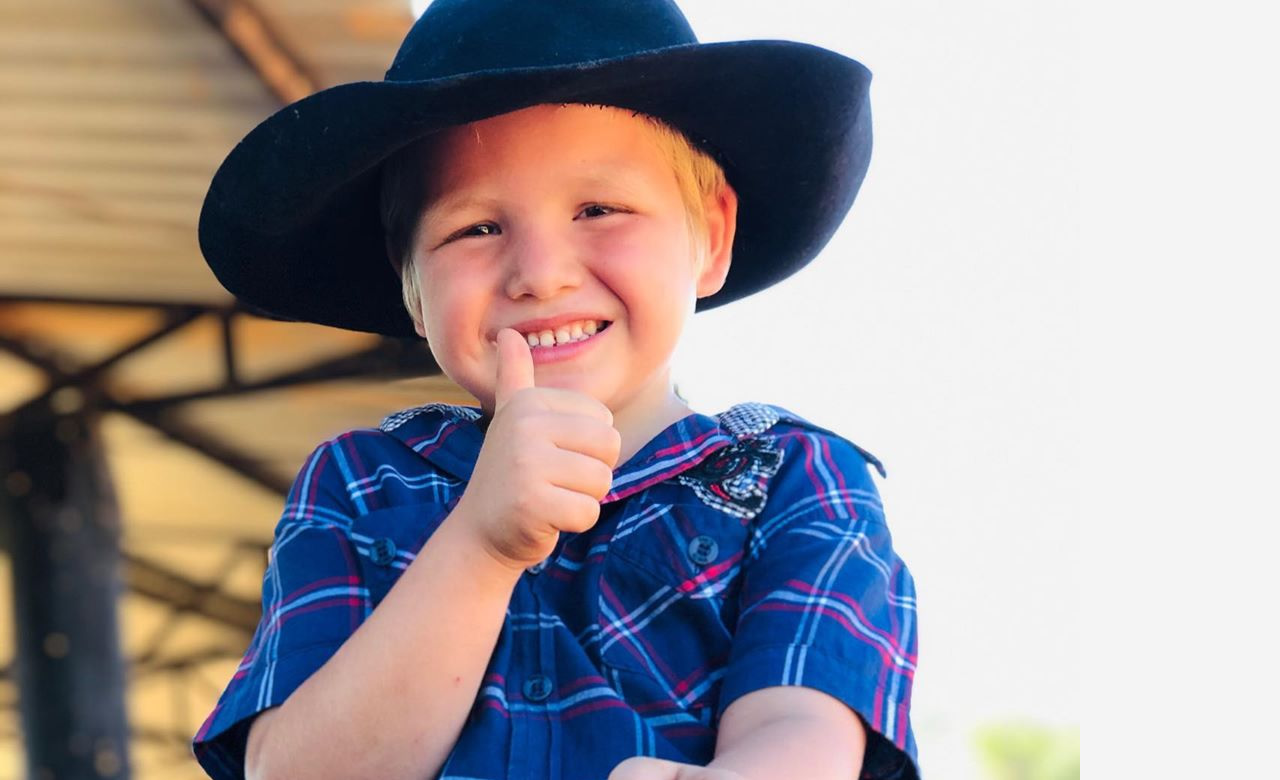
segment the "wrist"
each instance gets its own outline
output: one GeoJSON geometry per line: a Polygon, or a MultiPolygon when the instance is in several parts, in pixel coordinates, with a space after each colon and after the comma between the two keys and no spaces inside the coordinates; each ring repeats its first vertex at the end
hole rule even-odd
{"type": "Polygon", "coordinates": [[[445,532],[460,554],[466,558],[469,569],[473,569],[477,577],[489,576],[500,582],[518,579],[529,564],[504,554],[493,545],[481,531],[481,525],[472,514],[471,505],[467,503],[464,494],[436,532],[445,532]]]}

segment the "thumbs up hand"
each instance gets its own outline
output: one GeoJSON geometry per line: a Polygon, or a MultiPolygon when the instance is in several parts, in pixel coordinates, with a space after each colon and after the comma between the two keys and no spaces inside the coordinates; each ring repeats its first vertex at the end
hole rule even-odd
{"type": "Polygon", "coordinates": [[[535,387],[533,358],[526,340],[512,329],[504,329],[497,334],[498,362],[494,413],[469,484],[455,511],[462,510],[486,551],[505,564],[519,571],[546,558],[552,551],[561,531],[584,532],[599,519],[600,501],[609,491],[622,440],[607,406],[589,396],[574,391],[535,387]]]}
{"type": "Polygon", "coordinates": [[[608,780],[746,780],[741,774],[731,770],[710,768],[647,757],[636,757],[628,759],[617,766],[608,776],[608,780]]]}

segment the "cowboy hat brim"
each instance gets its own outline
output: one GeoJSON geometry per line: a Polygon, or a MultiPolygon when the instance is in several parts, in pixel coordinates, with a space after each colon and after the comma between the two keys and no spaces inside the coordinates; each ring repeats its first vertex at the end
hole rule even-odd
{"type": "Polygon", "coordinates": [[[630,109],[664,119],[718,159],[740,200],[731,269],[722,290],[697,302],[702,311],[754,293],[796,272],[823,248],[850,208],[868,168],[872,134],[867,94],[871,73],[857,61],[818,47],[781,40],[685,44],[581,64],[485,71],[421,81],[356,82],[325,89],[279,110],[250,132],[230,153],[213,178],[198,222],[200,246],[217,279],[242,302],[277,319],[308,321],[346,329],[403,337],[416,335],[403,305],[399,279],[387,258],[379,213],[380,163],[404,145],[437,130],[544,103],[594,103],[630,109]]]}

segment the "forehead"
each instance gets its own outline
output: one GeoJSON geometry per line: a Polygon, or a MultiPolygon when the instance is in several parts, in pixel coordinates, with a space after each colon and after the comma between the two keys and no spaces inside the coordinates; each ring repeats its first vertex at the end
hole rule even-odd
{"type": "Polygon", "coordinates": [[[617,107],[571,105],[540,105],[447,129],[434,137],[427,167],[429,189],[433,195],[482,180],[527,176],[543,181],[569,172],[588,174],[604,179],[641,172],[669,176],[674,174],[660,144],[660,134],[650,119],[617,107]]]}

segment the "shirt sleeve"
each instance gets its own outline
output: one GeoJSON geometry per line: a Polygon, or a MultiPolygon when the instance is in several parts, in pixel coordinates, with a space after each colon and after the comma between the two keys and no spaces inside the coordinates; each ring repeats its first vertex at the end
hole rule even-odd
{"type": "Polygon", "coordinates": [[[771,482],[766,510],[755,519],[745,561],[738,623],[718,706],[720,715],[735,699],[760,688],[793,684],[818,689],[844,702],[859,715],[867,729],[868,740],[861,778],[918,778],[916,746],[908,715],[916,658],[916,606],[913,579],[893,548],[877,490],[869,475],[867,459],[859,448],[834,434],[805,430],[786,436],[783,466],[771,482]]]}
{"type": "Polygon", "coordinates": [[[214,780],[238,780],[244,777],[245,750],[249,728],[257,713],[280,704],[305,680],[322,666],[363,621],[369,610],[368,591],[360,577],[357,554],[350,535],[353,515],[339,467],[341,440],[334,440],[321,445],[309,455],[291,488],[271,546],[262,589],[262,615],[245,654],[234,675],[193,740],[193,754],[202,767],[214,780]]]}

